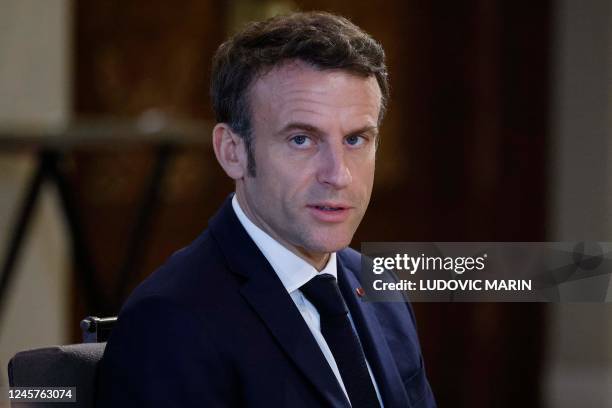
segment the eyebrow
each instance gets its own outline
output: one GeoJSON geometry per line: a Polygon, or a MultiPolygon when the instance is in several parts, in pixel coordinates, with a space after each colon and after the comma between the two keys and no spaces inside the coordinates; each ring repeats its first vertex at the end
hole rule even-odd
{"type": "MultiPolygon", "coordinates": [[[[293,122],[286,125],[278,134],[283,134],[291,131],[300,130],[309,132],[317,135],[321,135],[325,133],[315,126],[305,123],[297,122],[293,122]]],[[[370,133],[374,137],[378,137],[378,126],[372,125],[368,125],[349,132],[347,136],[366,133],[370,133]]]]}

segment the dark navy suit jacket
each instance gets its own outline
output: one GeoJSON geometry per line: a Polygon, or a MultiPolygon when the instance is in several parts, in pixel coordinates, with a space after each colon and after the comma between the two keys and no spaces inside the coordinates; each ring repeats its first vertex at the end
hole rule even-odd
{"type": "MultiPolygon", "coordinates": [[[[176,253],[135,290],[122,308],[117,325],[113,330],[100,365],[97,401],[100,407],[350,407],[345,396],[303,318],[272,268],[239,222],[228,199],[203,233],[192,244],[176,253]]],[[[368,303],[356,295],[361,256],[350,248],[337,253],[339,283],[386,407],[435,407],[435,402],[425,374],[412,309],[406,302],[368,303]]]]}

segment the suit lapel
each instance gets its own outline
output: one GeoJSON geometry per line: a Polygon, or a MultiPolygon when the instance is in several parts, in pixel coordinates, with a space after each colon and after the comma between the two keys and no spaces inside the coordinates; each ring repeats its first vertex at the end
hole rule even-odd
{"type": "Polygon", "coordinates": [[[231,206],[231,198],[228,198],[218,213],[209,223],[212,236],[219,245],[232,272],[247,278],[239,291],[259,316],[285,352],[328,403],[335,407],[350,407],[346,398],[306,323],[273,269],[239,222],[231,206]]]}
{"type": "Polygon", "coordinates": [[[384,405],[388,407],[406,407],[410,406],[403,383],[392,354],[384,337],[382,328],[374,310],[372,303],[365,302],[356,296],[356,289],[362,286],[357,279],[354,271],[349,270],[344,261],[342,252],[338,252],[337,256],[338,262],[338,278],[340,289],[349,309],[363,347],[367,359],[377,383],[384,405]]]}

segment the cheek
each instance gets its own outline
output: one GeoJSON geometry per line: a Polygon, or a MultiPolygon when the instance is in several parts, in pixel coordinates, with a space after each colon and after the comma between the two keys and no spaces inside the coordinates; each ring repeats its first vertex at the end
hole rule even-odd
{"type": "Polygon", "coordinates": [[[291,208],[295,207],[299,200],[298,184],[290,171],[278,166],[270,166],[268,162],[268,166],[262,166],[261,171],[257,170],[254,195],[262,212],[266,213],[275,218],[291,213],[291,208]]]}
{"type": "Polygon", "coordinates": [[[300,201],[301,194],[305,194],[312,185],[313,178],[310,174],[309,170],[309,166],[303,163],[298,163],[288,160],[279,160],[267,164],[261,178],[266,180],[267,188],[274,196],[277,200],[288,202],[289,206],[295,200],[300,201]]]}

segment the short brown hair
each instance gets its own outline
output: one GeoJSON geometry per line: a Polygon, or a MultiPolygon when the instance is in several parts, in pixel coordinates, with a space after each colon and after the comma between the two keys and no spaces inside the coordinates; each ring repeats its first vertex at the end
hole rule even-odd
{"type": "Polygon", "coordinates": [[[244,139],[248,156],[249,175],[255,176],[255,165],[252,148],[251,111],[249,104],[248,91],[257,76],[286,60],[299,59],[320,69],[341,69],[362,76],[375,76],[382,94],[379,124],[384,115],[389,94],[389,89],[384,50],[381,45],[365,32],[345,18],[325,12],[298,12],[287,15],[274,17],[267,20],[248,24],[244,29],[230,38],[219,47],[213,58],[211,88],[212,105],[218,122],[228,123],[230,127],[244,139]]]}

